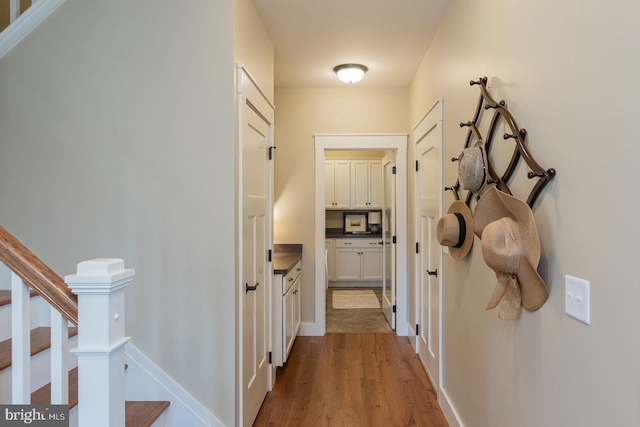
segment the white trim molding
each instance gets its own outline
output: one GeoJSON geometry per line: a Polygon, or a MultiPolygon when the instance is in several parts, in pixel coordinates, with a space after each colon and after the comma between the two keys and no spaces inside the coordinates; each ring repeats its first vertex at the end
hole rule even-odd
{"type": "Polygon", "coordinates": [[[5,29],[0,34],[0,58],[7,54],[14,47],[26,36],[52,13],[56,9],[66,0],[40,0],[34,3],[22,14],[5,29]]]}
{"type": "Polygon", "coordinates": [[[298,335],[311,335],[322,336],[326,333],[325,298],[325,257],[318,254],[325,254],[325,214],[324,167],[326,150],[364,150],[395,151],[397,168],[396,183],[397,190],[396,197],[397,212],[396,221],[397,225],[396,234],[398,243],[397,247],[396,312],[396,333],[401,336],[407,336],[408,270],[407,264],[408,258],[407,200],[407,155],[408,133],[395,133],[393,134],[314,134],[315,144],[315,294],[315,322],[302,325],[298,335]]]}

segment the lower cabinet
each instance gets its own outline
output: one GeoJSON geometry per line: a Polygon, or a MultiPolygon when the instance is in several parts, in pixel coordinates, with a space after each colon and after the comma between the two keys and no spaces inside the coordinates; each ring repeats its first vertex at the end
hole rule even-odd
{"type": "Polygon", "coordinates": [[[351,239],[335,239],[335,281],[375,281],[382,280],[383,272],[383,253],[380,239],[355,238],[351,239]]]}
{"type": "Polygon", "coordinates": [[[274,358],[273,362],[275,366],[281,366],[286,362],[287,358],[300,327],[301,317],[300,313],[301,267],[301,260],[285,275],[279,274],[274,275],[274,297],[275,301],[274,308],[275,325],[274,335],[275,339],[274,348],[274,358]]]}

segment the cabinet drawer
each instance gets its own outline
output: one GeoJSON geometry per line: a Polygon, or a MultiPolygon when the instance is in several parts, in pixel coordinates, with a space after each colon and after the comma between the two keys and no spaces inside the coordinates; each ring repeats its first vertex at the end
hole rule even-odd
{"type": "Polygon", "coordinates": [[[283,277],[282,288],[282,294],[284,295],[287,291],[301,274],[301,260],[283,277]]]}
{"type": "Polygon", "coordinates": [[[375,239],[354,238],[356,239],[335,239],[335,247],[338,248],[381,248],[382,237],[375,239]]]}

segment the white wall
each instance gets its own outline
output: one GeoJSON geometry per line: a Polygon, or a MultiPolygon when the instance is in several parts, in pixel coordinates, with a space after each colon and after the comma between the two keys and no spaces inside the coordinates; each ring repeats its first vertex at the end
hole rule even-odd
{"type": "Polygon", "coordinates": [[[233,1],[132,1],[69,0],[0,62],[0,222],[61,275],[74,272],[76,262],[95,257],[121,257],[138,272],[127,294],[127,333],[133,337],[132,342],[228,426],[234,424],[234,329],[227,327],[234,314],[234,243],[233,224],[234,186],[233,1]]]}
{"type": "Polygon", "coordinates": [[[314,229],[315,207],[314,201],[315,187],[315,156],[313,134],[318,133],[407,133],[408,95],[407,88],[379,89],[350,87],[334,89],[322,88],[300,89],[277,88],[275,97],[276,111],[275,139],[277,148],[275,158],[275,188],[274,237],[276,243],[303,243],[303,264],[301,316],[303,322],[313,322],[315,318],[315,300],[314,229]]]}
{"type": "MultiPolygon", "coordinates": [[[[528,147],[542,166],[557,168],[557,177],[544,189],[533,209],[540,234],[542,254],[539,270],[550,290],[548,302],[537,312],[524,312],[518,321],[506,322],[497,319],[497,310],[484,310],[497,278],[483,262],[478,238],[468,259],[456,262],[444,254],[444,327],[443,388],[464,425],[502,427],[640,425],[639,388],[637,368],[640,346],[635,330],[640,323],[640,313],[636,303],[640,298],[640,281],[636,267],[640,254],[638,243],[640,231],[630,223],[640,208],[635,177],[640,150],[636,128],[640,94],[640,47],[637,28],[640,5],[637,1],[588,2],[569,1],[454,0],[410,87],[410,125],[414,124],[438,96],[444,98],[444,159],[459,155],[467,132],[457,124],[471,119],[480,91],[467,82],[486,74],[496,99],[505,99],[519,124],[528,130],[528,147]],[[564,274],[578,276],[591,282],[591,326],[584,325],[564,314],[564,274]]],[[[456,165],[445,161],[443,178],[448,186],[456,181],[456,165]]],[[[445,209],[453,200],[451,193],[446,191],[443,202],[445,209]]],[[[527,198],[519,183],[517,197],[527,198]]],[[[494,144],[507,144],[499,137],[494,144]]]]}

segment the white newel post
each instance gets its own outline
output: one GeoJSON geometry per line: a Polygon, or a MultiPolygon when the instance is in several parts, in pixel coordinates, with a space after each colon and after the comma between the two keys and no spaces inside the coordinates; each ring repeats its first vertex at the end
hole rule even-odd
{"type": "Polygon", "coordinates": [[[104,427],[125,425],[125,356],[124,347],[129,338],[125,336],[125,306],[124,291],[132,280],[135,273],[133,269],[124,269],[124,260],[104,258],[80,262],[77,267],[77,274],[66,276],[65,281],[78,298],[78,347],[72,351],[78,356],[78,372],[79,402],[78,413],[80,426],[104,427]]]}

